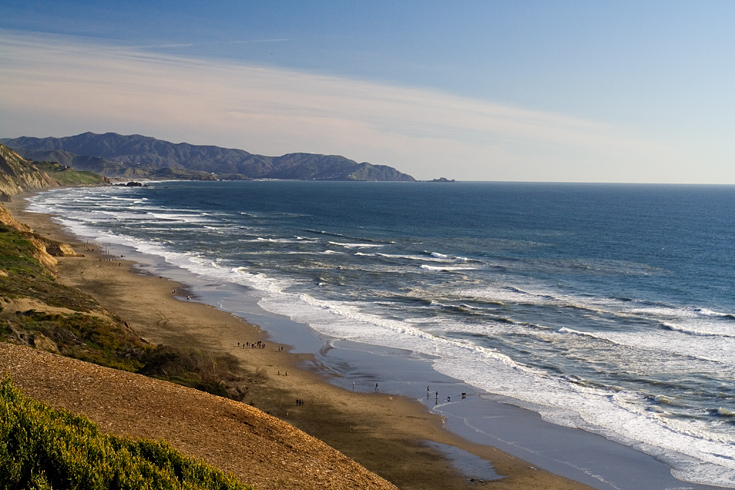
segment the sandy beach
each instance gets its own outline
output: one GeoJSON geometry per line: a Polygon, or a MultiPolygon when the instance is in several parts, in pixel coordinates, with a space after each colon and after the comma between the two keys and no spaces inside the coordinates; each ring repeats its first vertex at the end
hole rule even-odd
{"type": "MultiPolygon", "coordinates": [[[[324,373],[316,373],[303,368],[310,360],[309,356],[289,354],[289,346],[272,343],[263,330],[228,313],[188,299],[185,285],[141,273],[134,263],[119,257],[112,258],[67,233],[47,216],[25,212],[23,199],[17,197],[8,206],[18,220],[29,225],[39,234],[68,243],[85,256],[59,258],[58,277],[61,282],[77,287],[93,296],[106,308],[119,316],[149,342],[184,347],[193,347],[236,355],[244,374],[258,381],[249,383],[243,402],[287,422],[331,446],[402,489],[446,488],[451,489],[487,488],[508,489],[580,489],[589,487],[542,470],[492,447],[471,443],[446,430],[441,419],[415,400],[378,393],[362,393],[345,390],[327,382],[324,373]],[[460,472],[431,442],[457,447],[489,462],[502,479],[479,482],[460,472]],[[265,348],[242,348],[242,343],[265,342],[265,348]]],[[[153,429],[134,413],[127,413],[132,420],[116,429],[130,435],[166,439],[176,446],[179,438],[166,427],[153,429]]],[[[221,448],[224,453],[215,458],[210,454],[192,454],[220,466],[227,466],[227,448],[221,448]]],[[[104,427],[105,410],[90,410],[89,415],[104,427]]],[[[190,446],[179,448],[184,452],[195,453],[197,449],[190,446]]],[[[246,480],[246,470],[236,467],[236,473],[246,480]]],[[[72,410],[85,413],[87,406],[74,406],[72,410]]]]}

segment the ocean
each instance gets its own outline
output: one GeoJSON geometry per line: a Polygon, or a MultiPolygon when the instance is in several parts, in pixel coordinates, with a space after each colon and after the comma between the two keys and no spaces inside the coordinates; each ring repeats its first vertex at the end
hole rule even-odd
{"type": "Polygon", "coordinates": [[[321,339],[388,348],[395,355],[427,363],[438,373],[470,386],[474,398],[500,401],[536,412],[552,424],[584,430],[650,455],[670,466],[672,475],[684,482],[735,488],[735,190],[732,186],[622,185],[503,183],[401,183],[247,181],[239,182],[154,182],[145,187],[64,188],[35,195],[28,209],[52,214],[73,231],[104,246],[123,247],[163,261],[171,268],[228,289],[228,304],[251,303],[269,314],[285,317],[318,333],[321,339]]]}

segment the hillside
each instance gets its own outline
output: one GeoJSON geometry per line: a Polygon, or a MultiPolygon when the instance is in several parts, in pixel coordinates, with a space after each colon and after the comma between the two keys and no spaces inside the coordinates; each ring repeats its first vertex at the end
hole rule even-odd
{"type": "Polygon", "coordinates": [[[294,153],[276,157],[253,154],[243,150],[169,142],[139,135],[124,136],[115,133],[97,134],[88,132],[74,136],[59,138],[49,137],[45,138],[25,137],[0,140],[27,158],[54,161],[81,170],[90,170],[109,177],[212,179],[267,179],[365,181],[414,181],[414,178],[389,166],[355,162],[342,156],[305,153],[294,153]]]}
{"type": "MultiPolygon", "coordinates": [[[[159,441],[163,441],[187,456],[232,474],[241,482],[253,485],[259,490],[325,489],[336,490],[362,489],[369,490],[397,490],[394,486],[327,445],[282,421],[248,405],[128,372],[106,368],[22,346],[0,343],[0,362],[7,367],[13,381],[27,396],[89,418],[106,434],[159,441]]],[[[95,448],[80,446],[78,450],[92,452],[95,448]]],[[[212,485],[205,488],[227,488],[222,485],[212,485]]],[[[131,488],[131,486],[118,485],[111,488],[131,488]]],[[[74,483],[85,489],[81,480],[74,483]]],[[[192,485],[184,488],[202,488],[192,485]]],[[[163,488],[177,488],[172,485],[163,488]]]]}
{"type": "Polygon", "coordinates": [[[4,145],[0,144],[0,201],[9,201],[11,197],[25,191],[42,189],[61,186],[86,185],[97,185],[109,183],[107,179],[95,173],[88,171],[80,171],[74,170],[66,164],[48,161],[40,162],[27,160],[11,149],[4,145]]]}
{"type": "Polygon", "coordinates": [[[104,434],[88,418],[63,410],[55,410],[50,405],[25,396],[5,374],[0,384],[0,430],[5,450],[0,452],[0,488],[74,488],[78,490],[98,490],[147,488],[151,490],[207,490],[213,488],[224,490],[254,490],[251,486],[242,484],[232,476],[183,455],[164,442],[137,440],[104,434]]]}
{"type": "Polygon", "coordinates": [[[36,166],[22,158],[15,152],[4,145],[0,144],[0,200],[4,201],[8,201],[10,197],[26,190],[32,190],[58,186],[60,184],[44,172],[40,171],[36,166]]]}

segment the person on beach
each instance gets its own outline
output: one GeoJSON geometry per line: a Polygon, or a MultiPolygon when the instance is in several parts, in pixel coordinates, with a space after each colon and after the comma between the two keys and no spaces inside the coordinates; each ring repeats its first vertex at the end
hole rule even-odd
{"type": "Polygon", "coordinates": [[[375,386],[375,391],[378,392],[379,390],[379,386],[377,382],[375,386]]]}

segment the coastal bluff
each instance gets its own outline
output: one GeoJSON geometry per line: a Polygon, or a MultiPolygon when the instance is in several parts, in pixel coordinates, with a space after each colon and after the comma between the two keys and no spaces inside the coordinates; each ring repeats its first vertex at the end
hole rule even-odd
{"type": "Polygon", "coordinates": [[[46,173],[41,171],[30,162],[21,157],[19,154],[4,145],[0,144],[0,201],[9,201],[11,197],[25,191],[32,190],[37,190],[59,186],[58,182],[52,178],[46,173]]]}

